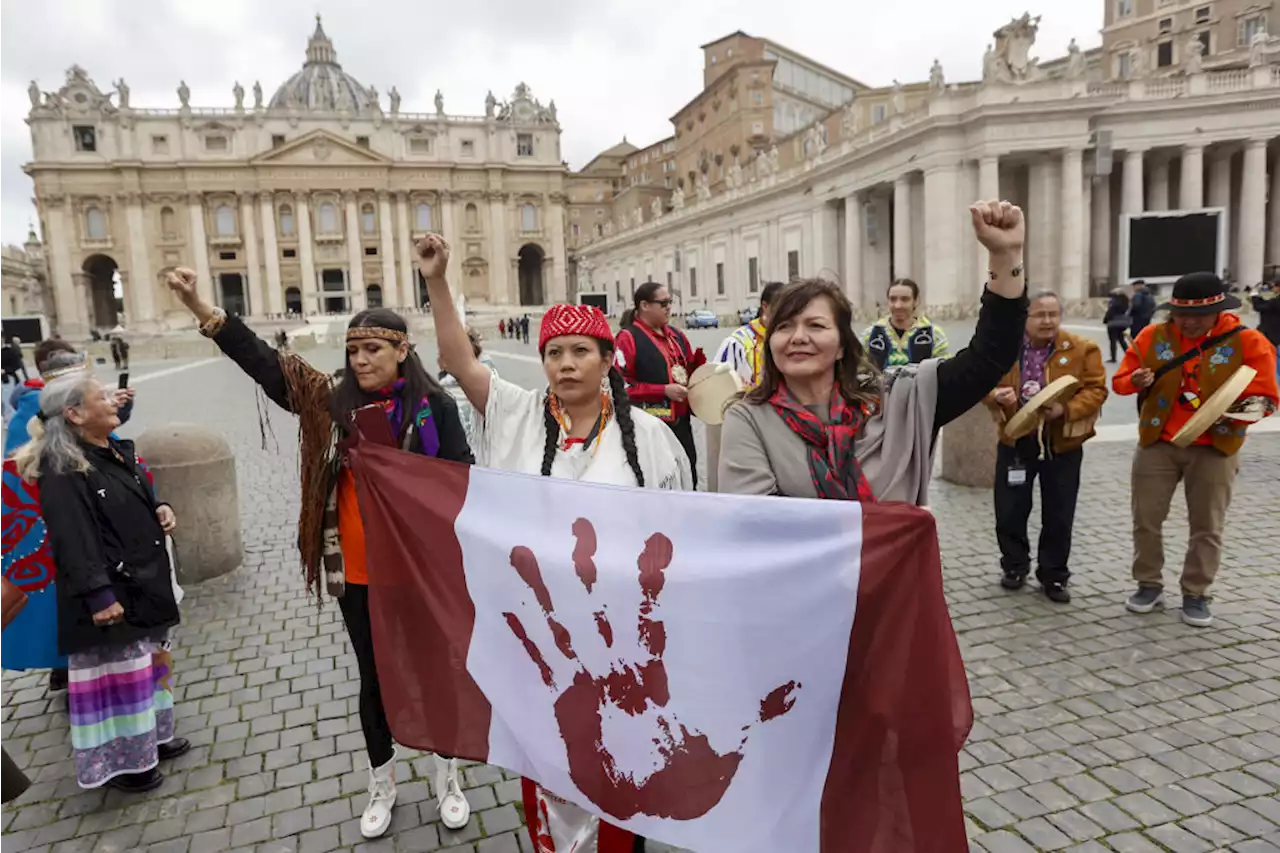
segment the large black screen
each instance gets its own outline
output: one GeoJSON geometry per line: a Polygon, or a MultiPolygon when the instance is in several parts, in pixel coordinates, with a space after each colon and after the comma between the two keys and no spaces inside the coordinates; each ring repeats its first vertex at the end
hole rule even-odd
{"type": "Polygon", "coordinates": [[[1129,277],[1135,278],[1177,277],[1192,272],[1206,271],[1221,273],[1217,256],[1219,212],[1138,218],[1129,220],[1129,277]]]}

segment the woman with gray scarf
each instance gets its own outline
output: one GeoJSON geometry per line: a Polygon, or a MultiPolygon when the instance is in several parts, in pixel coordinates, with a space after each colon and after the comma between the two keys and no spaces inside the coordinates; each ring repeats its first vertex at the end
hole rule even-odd
{"type": "Polygon", "coordinates": [[[852,307],[837,285],[820,280],[802,280],[789,285],[778,298],[764,349],[765,360],[762,383],[725,412],[718,486],[719,492],[866,501],[904,501],[926,507],[936,431],[981,401],[1016,360],[1027,313],[1022,264],[1025,227],[1021,209],[1006,202],[976,203],[970,210],[975,237],[988,250],[990,276],[971,345],[949,360],[930,360],[881,374],[871,365],[852,327],[852,307]]]}

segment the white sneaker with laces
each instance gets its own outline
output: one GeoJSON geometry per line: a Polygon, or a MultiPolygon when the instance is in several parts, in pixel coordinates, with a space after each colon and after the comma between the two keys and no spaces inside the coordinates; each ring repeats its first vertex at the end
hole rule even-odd
{"type": "Polygon", "coordinates": [[[395,757],[394,752],[392,759],[376,769],[371,764],[369,769],[370,781],[369,786],[370,800],[362,815],[361,824],[361,833],[364,838],[371,839],[381,837],[390,826],[392,810],[397,796],[394,777],[395,757]]]}
{"type": "Polygon", "coordinates": [[[458,778],[457,759],[447,759],[435,754],[434,759],[436,768],[435,785],[438,806],[444,826],[452,830],[458,830],[468,825],[470,814],[470,806],[461,788],[458,778]]]}

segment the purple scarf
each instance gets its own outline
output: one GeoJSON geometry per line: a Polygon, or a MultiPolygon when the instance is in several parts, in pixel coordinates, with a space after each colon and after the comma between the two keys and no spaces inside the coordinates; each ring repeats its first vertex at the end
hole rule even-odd
{"type": "MultiPolygon", "coordinates": [[[[420,441],[420,452],[424,455],[433,457],[438,455],[440,444],[437,428],[433,418],[429,398],[423,398],[413,416],[413,427],[417,430],[420,441]]],[[[405,381],[402,377],[390,386],[372,393],[377,404],[382,406],[387,415],[394,435],[399,437],[404,423],[403,402],[403,392],[405,381]]]]}

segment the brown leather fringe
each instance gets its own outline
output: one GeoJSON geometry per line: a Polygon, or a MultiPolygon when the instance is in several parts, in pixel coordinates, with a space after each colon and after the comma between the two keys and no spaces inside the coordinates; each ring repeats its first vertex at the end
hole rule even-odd
{"type": "Polygon", "coordinates": [[[329,375],[315,369],[299,356],[291,352],[281,352],[279,358],[289,395],[289,402],[299,421],[301,505],[298,527],[298,545],[305,572],[308,591],[321,598],[324,586],[321,582],[325,509],[336,466],[337,430],[329,410],[332,382],[329,375]]]}

